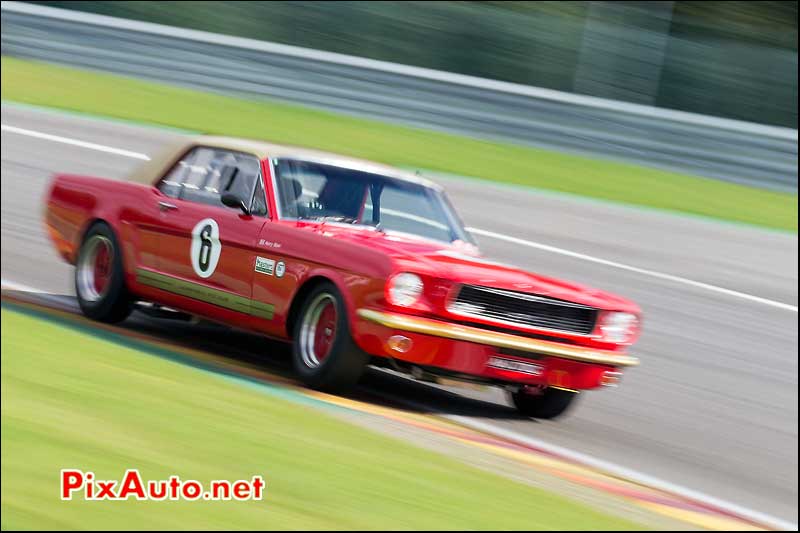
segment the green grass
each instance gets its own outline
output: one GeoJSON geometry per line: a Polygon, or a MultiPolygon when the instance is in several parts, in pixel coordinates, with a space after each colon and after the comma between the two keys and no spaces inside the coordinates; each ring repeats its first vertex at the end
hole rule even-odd
{"type": "Polygon", "coordinates": [[[407,167],[414,167],[575,194],[602,199],[683,212],[781,229],[797,231],[797,195],[770,191],[605,160],[598,160],[515,145],[484,141],[424,130],[398,126],[290,105],[222,96],[122,77],[3,57],[2,99],[10,100],[206,132],[262,139],[282,143],[307,146],[407,167]]]}
{"type": "Polygon", "coordinates": [[[429,529],[629,529],[635,525],[599,513],[552,494],[490,474],[439,455],[348,424],[314,409],[212,373],[135,350],[80,330],[4,309],[2,320],[2,529],[104,528],[119,529],[429,529]],[[165,479],[172,474],[206,483],[213,479],[246,479],[260,473],[268,484],[264,501],[232,502],[112,502],[60,501],[58,475],[63,467],[94,471],[98,479],[119,479],[126,468],[139,468],[144,479],[165,479]]]}

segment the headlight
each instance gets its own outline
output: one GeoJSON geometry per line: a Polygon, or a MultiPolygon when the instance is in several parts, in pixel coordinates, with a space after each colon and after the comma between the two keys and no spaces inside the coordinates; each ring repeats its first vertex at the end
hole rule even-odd
{"type": "Polygon", "coordinates": [[[416,274],[404,272],[394,275],[387,281],[386,294],[387,300],[394,305],[406,307],[412,305],[418,300],[422,293],[423,287],[422,279],[416,274]]]}
{"type": "Polygon", "coordinates": [[[600,329],[602,339],[606,341],[618,344],[629,344],[633,342],[638,334],[639,319],[635,314],[624,312],[608,312],[601,318],[600,329]]]}

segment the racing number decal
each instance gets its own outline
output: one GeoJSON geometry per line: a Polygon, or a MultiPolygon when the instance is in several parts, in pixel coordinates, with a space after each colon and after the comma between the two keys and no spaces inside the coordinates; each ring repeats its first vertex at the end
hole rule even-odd
{"type": "Polygon", "coordinates": [[[215,220],[208,218],[202,220],[195,225],[192,231],[191,256],[192,266],[196,274],[202,278],[208,278],[214,273],[221,253],[221,244],[219,240],[219,227],[215,220]]]}

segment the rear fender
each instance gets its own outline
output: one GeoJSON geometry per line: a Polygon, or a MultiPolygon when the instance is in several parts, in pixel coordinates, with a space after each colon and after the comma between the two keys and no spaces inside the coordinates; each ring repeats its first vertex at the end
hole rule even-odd
{"type": "MultiPolygon", "coordinates": [[[[84,236],[93,224],[101,220],[108,224],[116,234],[123,246],[127,240],[120,214],[129,206],[136,201],[143,186],[101,178],[63,174],[57,174],[53,178],[46,200],[44,218],[47,231],[58,252],[67,263],[74,264],[84,236]]],[[[126,264],[126,270],[131,266],[126,264]]]]}

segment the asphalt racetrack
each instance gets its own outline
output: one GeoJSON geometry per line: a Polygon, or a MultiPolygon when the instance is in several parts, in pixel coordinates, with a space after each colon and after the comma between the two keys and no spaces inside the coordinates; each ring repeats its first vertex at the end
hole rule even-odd
{"type": "MultiPolygon", "coordinates": [[[[374,387],[380,379],[380,394],[413,400],[421,409],[465,417],[599,458],[796,524],[797,520],[798,444],[798,262],[798,235],[523,190],[472,180],[438,177],[487,256],[545,274],[581,282],[630,297],[641,305],[645,314],[645,330],[634,352],[643,364],[627,373],[620,388],[586,393],[570,415],[558,421],[537,422],[518,417],[499,390],[443,389],[389,376],[368,379],[364,387],[374,387]]],[[[142,161],[131,156],[68,143],[64,139],[95,143],[141,154],[152,153],[176,132],[29,109],[4,104],[2,110],[2,281],[30,286],[54,294],[72,294],[72,267],[61,262],[49,243],[42,222],[43,197],[52,172],[67,172],[121,178],[142,161]]],[[[262,358],[270,360],[270,342],[262,358]]]]}

